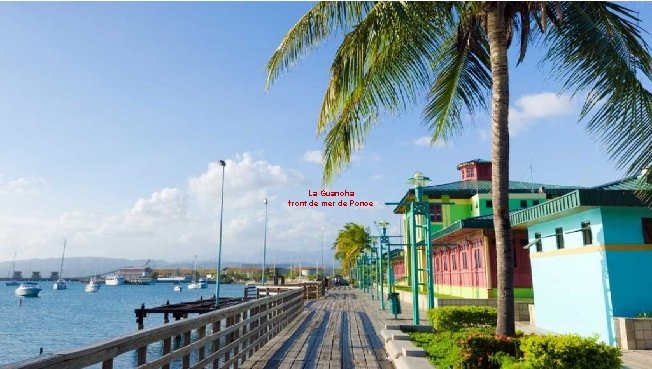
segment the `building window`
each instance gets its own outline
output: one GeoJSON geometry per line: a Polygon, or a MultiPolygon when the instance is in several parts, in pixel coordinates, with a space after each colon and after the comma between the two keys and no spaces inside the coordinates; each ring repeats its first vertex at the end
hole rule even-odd
{"type": "Polygon", "coordinates": [[[563,228],[560,227],[555,229],[555,233],[556,243],[557,249],[563,249],[564,247],[564,241],[563,228]]]}
{"type": "Polygon", "coordinates": [[[433,204],[432,202],[429,206],[430,216],[430,222],[442,222],[442,208],[441,204],[433,204]]]}
{"type": "Polygon", "coordinates": [[[467,252],[465,251],[463,251],[461,255],[462,259],[462,269],[466,270],[467,268],[468,270],[467,252]]]}
{"type": "Polygon", "coordinates": [[[535,232],[536,248],[536,252],[542,252],[542,248],[541,233],[537,232],[536,234],[535,232]]]}
{"type": "Polygon", "coordinates": [[[474,251],[475,267],[478,269],[482,267],[481,263],[482,264],[480,255],[480,251],[481,250],[477,249],[474,251]]]}
{"type": "Polygon", "coordinates": [[[533,200],[532,205],[535,206],[540,204],[540,201],[538,200],[533,200]]]}
{"type": "Polygon", "coordinates": [[[439,272],[440,268],[439,263],[439,259],[437,256],[435,259],[435,271],[438,272],[439,272]]]}
{"type": "Polygon", "coordinates": [[[465,171],[465,176],[466,178],[470,178],[475,177],[475,172],[474,168],[470,167],[472,168],[466,168],[465,171]]]}
{"type": "Polygon", "coordinates": [[[442,257],[443,261],[443,271],[448,271],[448,266],[447,261],[448,257],[445,255],[442,257]]]}
{"type": "Polygon", "coordinates": [[[589,245],[593,243],[592,238],[592,234],[591,225],[589,221],[587,221],[581,223],[581,228],[583,240],[583,244],[585,245],[589,245]]]}
{"type": "Polygon", "coordinates": [[[454,254],[452,255],[451,256],[451,264],[452,270],[457,270],[457,258],[455,254],[454,254]]]}
{"type": "Polygon", "coordinates": [[[523,208],[527,208],[527,200],[520,200],[520,207],[523,208]]]}
{"type": "Polygon", "coordinates": [[[492,208],[492,200],[486,200],[486,203],[485,201],[486,208],[492,208]]]}
{"type": "Polygon", "coordinates": [[[642,218],[642,222],[643,238],[645,244],[652,244],[652,218],[642,218]]]}

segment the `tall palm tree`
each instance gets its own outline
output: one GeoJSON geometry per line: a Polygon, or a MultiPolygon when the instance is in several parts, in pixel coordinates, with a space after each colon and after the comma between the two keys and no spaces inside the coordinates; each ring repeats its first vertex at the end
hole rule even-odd
{"type": "Polygon", "coordinates": [[[347,223],[338,233],[336,240],[332,248],[336,250],[335,254],[335,258],[340,261],[343,270],[343,274],[348,274],[361,252],[369,248],[370,246],[370,237],[368,231],[361,225],[353,223],[347,223]]]}
{"type": "Polygon", "coordinates": [[[517,65],[524,60],[528,46],[533,41],[546,50],[543,58],[552,76],[562,81],[562,92],[587,94],[580,116],[590,134],[604,142],[607,152],[620,168],[627,168],[631,175],[652,164],[652,96],[637,77],[652,78],[652,61],[636,13],[620,5],[606,2],[435,2],[320,2],[307,12],[288,32],[268,63],[267,87],[308,52],[326,40],[342,32],[344,36],[332,63],[330,80],[326,90],[317,124],[317,133],[324,136],[324,181],[329,182],[351,159],[352,153],[360,148],[368,132],[384,115],[401,113],[425,100],[424,122],[432,134],[432,142],[450,139],[462,130],[461,112],[491,108],[492,146],[492,195],[497,252],[498,294],[498,335],[512,336],[514,332],[512,247],[508,209],[509,151],[508,113],[509,103],[508,49],[516,38],[519,45],[517,65]]]}

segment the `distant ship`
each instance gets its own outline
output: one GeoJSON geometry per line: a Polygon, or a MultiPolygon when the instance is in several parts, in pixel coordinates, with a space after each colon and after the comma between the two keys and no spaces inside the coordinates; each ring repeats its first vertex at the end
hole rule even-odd
{"type": "Polygon", "coordinates": [[[66,243],[66,238],[64,238],[64,242],[62,255],[60,267],[59,278],[53,285],[53,289],[56,290],[63,290],[67,289],[66,282],[62,277],[63,269],[63,265],[65,253],[66,243]]]}
{"type": "Polygon", "coordinates": [[[125,283],[125,278],[121,275],[114,275],[106,278],[105,283],[108,286],[115,286],[124,285],[125,283]]]}

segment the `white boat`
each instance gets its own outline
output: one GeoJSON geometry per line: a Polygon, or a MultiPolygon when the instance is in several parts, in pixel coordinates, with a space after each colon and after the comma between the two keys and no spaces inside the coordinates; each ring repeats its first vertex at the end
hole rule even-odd
{"type": "Polygon", "coordinates": [[[202,278],[197,281],[190,283],[188,286],[189,289],[203,289],[207,288],[207,282],[202,278]]]}
{"type": "Polygon", "coordinates": [[[100,287],[100,286],[95,279],[91,279],[87,285],[85,287],[85,292],[97,292],[100,287]]]}
{"type": "Polygon", "coordinates": [[[114,275],[107,277],[105,280],[105,284],[108,286],[116,286],[123,285],[125,284],[125,280],[124,276],[120,275],[114,275]]]}
{"type": "Polygon", "coordinates": [[[63,267],[64,258],[65,254],[66,242],[66,238],[64,238],[64,242],[62,255],[60,267],[59,278],[53,285],[53,289],[56,290],[63,290],[67,289],[66,282],[62,277],[63,267]]]}
{"type": "Polygon", "coordinates": [[[63,290],[67,289],[66,281],[63,279],[58,279],[53,285],[53,289],[56,290],[63,290]]]}
{"type": "Polygon", "coordinates": [[[205,279],[203,278],[198,279],[200,280],[195,280],[196,276],[198,275],[197,271],[196,264],[197,255],[196,254],[193,263],[194,267],[193,268],[193,282],[188,285],[188,289],[203,289],[207,288],[207,283],[205,279]]]}
{"type": "Polygon", "coordinates": [[[38,295],[41,290],[37,282],[24,282],[20,284],[20,286],[15,290],[15,294],[24,297],[38,297],[38,295]]]}
{"type": "Polygon", "coordinates": [[[174,290],[176,292],[180,292],[182,291],[182,287],[179,285],[175,285],[174,290]]]}

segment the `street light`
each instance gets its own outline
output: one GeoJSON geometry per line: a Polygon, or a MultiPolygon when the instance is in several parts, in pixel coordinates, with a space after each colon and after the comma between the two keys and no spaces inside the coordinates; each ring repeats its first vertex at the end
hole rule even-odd
{"type": "Polygon", "coordinates": [[[267,217],[268,201],[265,197],[264,201],[265,207],[264,236],[263,253],[262,274],[262,284],[265,285],[266,281],[265,277],[266,263],[266,244],[267,222],[267,217]]]}
{"type": "MultiPolygon", "coordinates": [[[[321,230],[321,267],[323,275],[324,276],[325,276],[324,261],[324,231],[325,229],[322,225],[321,230]]],[[[323,281],[323,276],[322,279],[323,281]]]]}
{"type": "Polygon", "coordinates": [[[223,209],[224,187],[224,178],[226,162],[223,160],[219,160],[219,163],[222,168],[222,182],[221,191],[220,214],[219,242],[218,249],[216,280],[215,303],[216,310],[219,306],[220,290],[220,280],[221,262],[222,244],[223,222],[223,209]]]}

